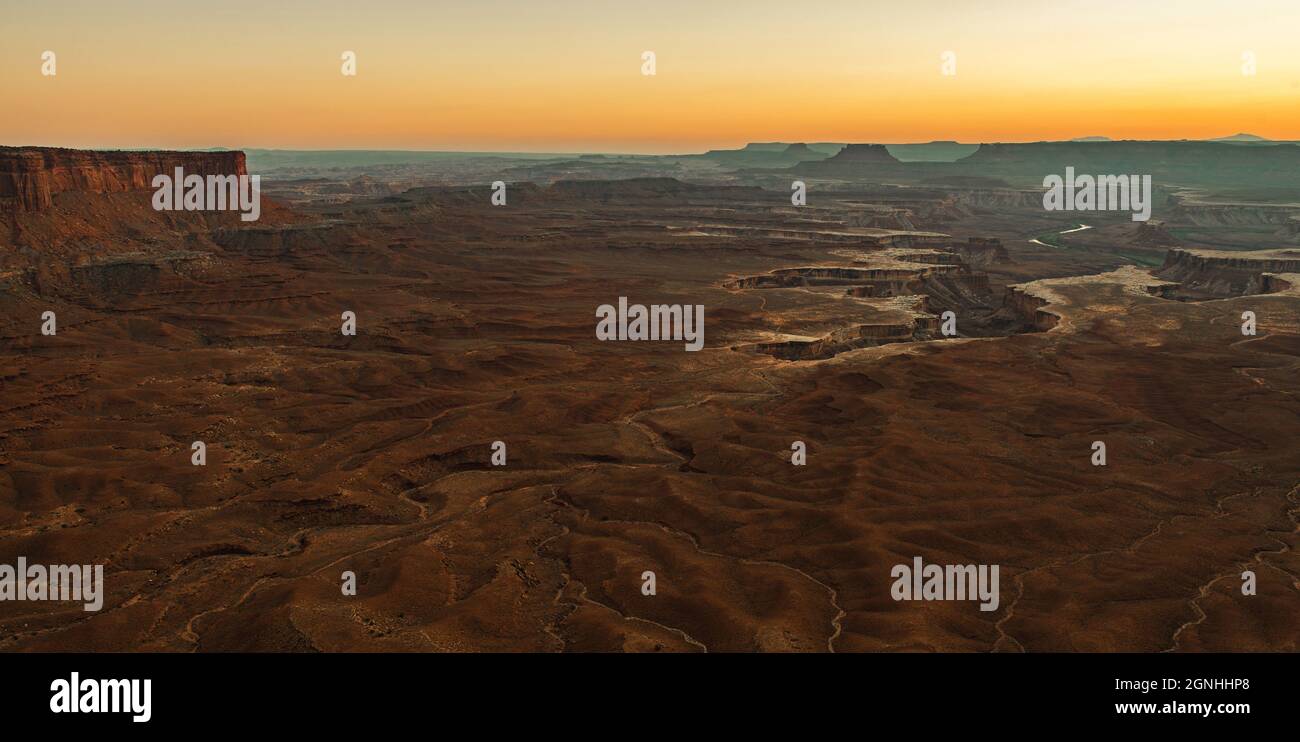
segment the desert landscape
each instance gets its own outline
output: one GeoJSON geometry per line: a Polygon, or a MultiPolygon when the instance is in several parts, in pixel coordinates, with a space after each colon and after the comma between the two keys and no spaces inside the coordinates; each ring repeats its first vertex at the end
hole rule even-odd
{"type": "Polygon", "coordinates": [[[0,147],[0,561],[105,565],[104,609],[59,602],[0,602],[0,651],[1019,652],[1295,651],[1300,633],[1300,146],[1291,143],[1107,142],[956,146],[778,142],[681,156],[119,151],[0,147]],[[1153,219],[1044,211],[1041,179],[1070,162],[1082,172],[1153,173],[1153,219]],[[160,211],[151,205],[153,177],[179,167],[196,174],[260,174],[261,218],[248,223],[232,211],[160,211]],[[993,611],[969,601],[897,601],[890,569],[918,557],[929,563],[1001,565],[1000,599],[993,611]],[[620,301],[703,307],[703,348],[691,353],[680,340],[614,343],[597,339],[597,307],[620,301]],[[192,442],[205,443],[206,463],[193,465],[192,442]],[[793,182],[806,186],[806,205],[792,202],[793,182]],[[57,317],[57,333],[42,333],[44,312],[57,317]],[[1256,576],[1255,594],[1242,594],[1244,571],[1256,576]]]}

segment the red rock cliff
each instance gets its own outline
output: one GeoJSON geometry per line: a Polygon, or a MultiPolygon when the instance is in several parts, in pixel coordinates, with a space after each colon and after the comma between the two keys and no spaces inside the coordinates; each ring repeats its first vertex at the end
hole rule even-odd
{"type": "Polygon", "coordinates": [[[171,174],[176,167],[182,167],[187,175],[247,175],[244,152],[98,151],[35,147],[0,147],[0,208],[34,211],[51,207],[54,195],[67,191],[102,193],[150,189],[153,177],[160,173],[171,174]]]}

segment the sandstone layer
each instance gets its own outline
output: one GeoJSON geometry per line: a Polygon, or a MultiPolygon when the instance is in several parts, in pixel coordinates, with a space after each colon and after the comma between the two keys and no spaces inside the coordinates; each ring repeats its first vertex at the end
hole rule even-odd
{"type": "Polygon", "coordinates": [[[51,208],[55,195],[69,191],[91,194],[100,194],[149,189],[156,174],[172,175],[176,167],[183,168],[187,175],[247,175],[245,156],[243,152],[94,151],[41,147],[0,147],[0,209],[6,200],[12,202],[11,208],[33,211],[51,208]]]}

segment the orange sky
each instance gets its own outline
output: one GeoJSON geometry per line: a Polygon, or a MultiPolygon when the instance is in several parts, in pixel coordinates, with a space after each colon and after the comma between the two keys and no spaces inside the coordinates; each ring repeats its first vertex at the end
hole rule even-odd
{"type": "Polygon", "coordinates": [[[689,152],[756,141],[1019,141],[1101,135],[1117,138],[1205,138],[1245,131],[1278,139],[1300,139],[1300,3],[1295,0],[1080,2],[1073,0],[910,0],[885,4],[859,0],[788,1],[566,0],[435,2],[417,0],[226,2],[191,4],[145,0],[117,3],[42,1],[7,6],[0,62],[0,143],[92,147],[372,148],[531,151],[689,152]],[[359,57],[356,77],[339,74],[345,49],[359,57]],[[641,75],[641,53],[655,51],[657,75],[641,75]],[[41,75],[41,55],[56,52],[57,76],[41,75]],[[941,53],[956,54],[956,75],[941,75],[941,53]],[[1247,51],[1256,59],[1256,74],[1241,74],[1247,51]]]}

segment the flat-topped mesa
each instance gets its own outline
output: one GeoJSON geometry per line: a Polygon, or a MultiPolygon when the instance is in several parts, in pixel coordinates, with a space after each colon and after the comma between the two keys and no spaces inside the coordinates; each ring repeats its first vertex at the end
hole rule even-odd
{"type": "Polygon", "coordinates": [[[801,175],[847,178],[861,177],[868,174],[879,175],[900,173],[906,171],[907,167],[890,153],[884,144],[848,144],[832,157],[818,161],[802,162],[792,166],[793,171],[801,175]]]}
{"type": "Polygon", "coordinates": [[[890,154],[885,145],[881,144],[848,144],[840,152],[824,162],[831,164],[881,163],[896,164],[900,162],[890,154]]]}
{"type": "Polygon", "coordinates": [[[183,168],[186,175],[247,175],[245,154],[240,151],[199,152],[161,151],[99,151],[38,147],[0,147],[0,209],[35,211],[51,208],[56,194],[72,191],[96,194],[152,189],[152,179],[159,174],[172,175],[177,167],[183,168]]]}

